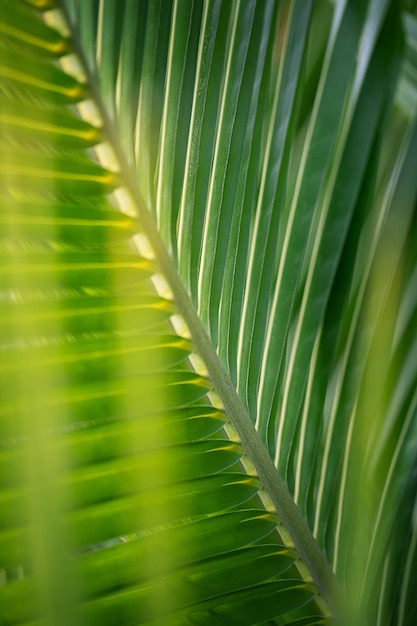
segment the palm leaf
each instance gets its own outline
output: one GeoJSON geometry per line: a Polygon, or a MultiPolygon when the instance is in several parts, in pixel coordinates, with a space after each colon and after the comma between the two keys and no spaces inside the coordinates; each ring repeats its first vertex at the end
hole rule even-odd
{"type": "Polygon", "coordinates": [[[1,482],[0,549],[3,578],[0,588],[1,624],[325,624],[333,617],[342,623],[413,624],[416,614],[412,583],[416,560],[414,445],[416,434],[415,286],[416,126],[415,58],[416,22],[412,13],[402,14],[397,2],[254,2],[18,1],[5,0],[0,16],[1,224],[1,482]]]}

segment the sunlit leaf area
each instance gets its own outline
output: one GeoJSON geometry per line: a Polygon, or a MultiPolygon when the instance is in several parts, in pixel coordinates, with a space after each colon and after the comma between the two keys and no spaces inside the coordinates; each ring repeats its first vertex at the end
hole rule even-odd
{"type": "Polygon", "coordinates": [[[0,626],[416,626],[417,614],[417,3],[413,0],[0,0],[0,626]]]}

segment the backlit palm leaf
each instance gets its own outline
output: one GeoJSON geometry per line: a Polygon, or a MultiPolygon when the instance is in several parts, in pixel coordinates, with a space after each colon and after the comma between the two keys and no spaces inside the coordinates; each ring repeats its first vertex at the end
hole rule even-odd
{"type": "Polygon", "coordinates": [[[0,547],[4,579],[0,588],[0,624],[325,624],[332,616],[344,623],[413,624],[417,613],[412,585],[416,567],[415,487],[416,393],[416,260],[415,249],[416,163],[415,18],[389,0],[337,2],[273,1],[18,1],[4,0],[0,15],[1,227],[1,358],[0,547]]]}

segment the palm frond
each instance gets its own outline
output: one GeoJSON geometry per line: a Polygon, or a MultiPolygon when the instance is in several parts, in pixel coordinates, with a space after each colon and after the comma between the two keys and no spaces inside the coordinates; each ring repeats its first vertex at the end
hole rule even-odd
{"type": "Polygon", "coordinates": [[[411,585],[415,571],[416,303],[415,207],[417,194],[416,147],[415,18],[388,0],[363,2],[247,1],[19,1],[5,0],[0,16],[1,226],[1,482],[0,549],[3,571],[0,599],[2,623],[99,624],[328,624],[332,615],[345,623],[412,624],[417,611],[411,585]],[[333,570],[348,599],[345,607],[333,570]]]}
{"type": "MultiPolygon", "coordinates": [[[[0,591],[3,624],[44,623],[178,623],[198,619],[200,623],[248,623],[283,618],[287,621],[320,614],[314,586],[299,576],[294,548],[283,546],[276,515],[265,508],[261,482],[249,467],[242,446],[228,437],[227,416],[206,401],[212,387],[205,373],[192,372],[187,361],[194,349],[192,342],[173,333],[169,321],[178,311],[174,303],[158,295],[150,280],[160,285],[158,262],[138,254],[133,241],[141,227],[134,216],[116,210],[121,174],[93,163],[85,150],[101,141],[106,131],[81,121],[63,105],[83,98],[88,89],[49,61],[48,45],[42,46],[36,81],[28,61],[29,49],[16,50],[12,33],[3,51],[2,116],[2,341],[1,498],[0,535],[3,581],[0,591]],[[56,102],[55,80],[65,86],[56,102]]],[[[68,52],[68,40],[44,24],[56,15],[40,20],[20,2],[18,11],[27,18],[20,26],[18,41],[27,42],[39,22],[44,40],[68,52]]]]}

